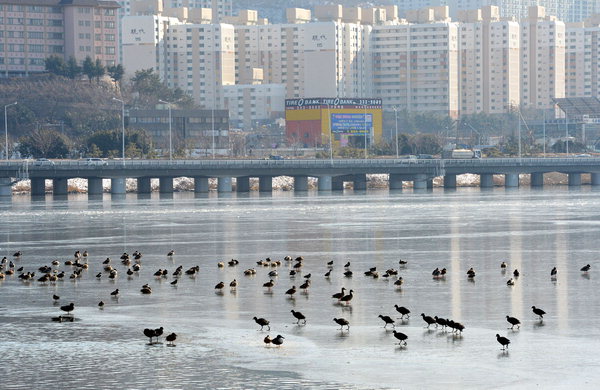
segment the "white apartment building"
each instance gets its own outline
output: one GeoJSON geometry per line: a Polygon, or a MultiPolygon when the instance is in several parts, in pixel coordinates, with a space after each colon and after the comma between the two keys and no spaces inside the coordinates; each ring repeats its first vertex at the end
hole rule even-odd
{"type": "Polygon", "coordinates": [[[521,72],[522,76],[521,87],[521,105],[537,109],[546,109],[553,106],[552,98],[560,98],[565,97],[565,24],[552,16],[546,16],[544,7],[529,7],[529,17],[521,21],[521,72]]]}
{"type": "Polygon", "coordinates": [[[447,22],[438,22],[423,24],[410,24],[405,22],[397,25],[379,25],[373,27],[371,49],[374,61],[373,70],[373,80],[374,96],[382,98],[385,109],[397,108],[415,111],[434,112],[457,117],[459,108],[458,90],[459,86],[458,55],[458,41],[459,27],[457,23],[447,22]]]}
{"type": "Polygon", "coordinates": [[[556,16],[560,20],[567,22],[578,22],[590,17],[594,14],[600,12],[600,3],[596,0],[485,0],[398,0],[397,3],[403,17],[404,11],[419,9],[427,7],[448,6],[450,10],[450,15],[453,19],[458,16],[459,11],[464,10],[472,10],[482,8],[488,6],[495,6],[499,7],[501,18],[513,18],[517,20],[527,18],[529,6],[541,6],[545,8],[548,15],[556,16]]]}
{"type": "Polygon", "coordinates": [[[493,114],[507,112],[507,105],[520,103],[520,83],[521,79],[520,64],[520,24],[513,21],[500,20],[498,7],[489,6],[482,9],[460,12],[459,17],[461,22],[459,39],[460,45],[459,67],[460,71],[460,115],[471,114],[482,112],[493,114]]]}
{"type": "Polygon", "coordinates": [[[285,107],[286,89],[284,84],[240,84],[238,85],[227,85],[223,87],[224,99],[224,104],[223,108],[229,110],[230,120],[231,125],[240,128],[251,129],[257,123],[267,120],[273,120],[285,117],[285,107]]]}
{"type": "Polygon", "coordinates": [[[184,7],[191,8],[203,8],[212,10],[213,19],[212,23],[222,22],[225,17],[233,16],[233,0],[162,0],[165,8],[180,8],[184,7]]]}
{"type": "Polygon", "coordinates": [[[170,26],[180,25],[182,22],[177,18],[158,15],[127,16],[122,19],[122,63],[128,77],[133,76],[137,70],[152,68],[158,73],[163,80],[168,80],[168,49],[167,45],[166,34],[170,26]]]}
{"type": "Polygon", "coordinates": [[[599,77],[600,61],[600,17],[596,17],[580,23],[567,24],[566,33],[566,42],[565,91],[566,97],[593,97],[600,98],[600,81],[599,77]]]}
{"type": "Polygon", "coordinates": [[[235,73],[234,26],[227,24],[183,24],[170,27],[166,34],[167,58],[166,83],[173,88],[178,87],[192,96],[198,105],[205,108],[222,108],[224,104],[223,85],[235,85],[235,73]]]}

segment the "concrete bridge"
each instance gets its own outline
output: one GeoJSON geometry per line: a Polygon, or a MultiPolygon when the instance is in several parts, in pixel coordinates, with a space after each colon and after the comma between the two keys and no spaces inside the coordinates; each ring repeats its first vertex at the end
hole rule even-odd
{"type": "Polygon", "coordinates": [[[307,160],[301,159],[279,160],[111,160],[90,163],[78,160],[67,160],[39,163],[29,161],[13,160],[0,162],[0,196],[11,196],[12,185],[21,180],[31,179],[31,195],[43,195],[45,191],[45,180],[52,180],[54,195],[64,195],[68,193],[67,180],[73,178],[83,178],[88,180],[88,193],[93,195],[103,193],[102,179],[111,179],[111,193],[122,194],[126,192],[125,183],[126,178],[137,178],[139,193],[151,193],[150,179],[159,178],[160,192],[165,193],[173,192],[173,179],[177,177],[189,177],[194,179],[195,191],[200,193],[209,191],[209,178],[218,178],[218,192],[232,192],[232,178],[236,178],[236,192],[246,192],[250,190],[250,177],[259,178],[259,191],[272,191],[272,177],[289,176],[294,178],[294,191],[306,191],[308,187],[308,177],[317,177],[319,191],[342,190],[345,182],[353,182],[355,189],[366,189],[366,174],[389,174],[389,189],[401,189],[404,181],[412,181],[414,189],[424,189],[432,186],[432,178],[443,177],[445,188],[456,188],[456,176],[467,173],[480,175],[480,187],[493,187],[493,175],[504,175],[506,187],[519,187],[519,174],[531,174],[531,186],[542,186],[544,173],[559,172],[568,174],[569,186],[581,185],[581,174],[590,173],[592,186],[600,185],[600,158],[520,158],[448,159],[337,159],[307,160]]]}

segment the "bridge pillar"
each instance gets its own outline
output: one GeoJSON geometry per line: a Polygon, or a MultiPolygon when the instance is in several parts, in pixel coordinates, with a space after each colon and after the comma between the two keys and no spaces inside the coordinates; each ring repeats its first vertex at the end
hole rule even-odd
{"type": "Polygon", "coordinates": [[[354,190],[366,190],[367,188],[367,181],[366,174],[357,174],[353,175],[353,186],[354,190]]]}
{"type": "Polygon", "coordinates": [[[218,192],[231,192],[232,190],[232,182],[231,177],[218,177],[218,183],[217,187],[218,192]]]}
{"type": "Polygon", "coordinates": [[[194,177],[194,189],[195,193],[208,193],[210,189],[209,186],[209,178],[207,177],[194,177]]]}
{"type": "Polygon", "coordinates": [[[344,189],[344,176],[337,176],[332,178],[332,190],[335,191],[343,191],[344,189]]]}
{"type": "Polygon", "coordinates": [[[450,175],[445,175],[443,181],[444,179],[444,188],[456,188],[457,186],[457,179],[455,174],[448,174],[450,175]]]}
{"type": "Polygon", "coordinates": [[[56,195],[67,195],[68,193],[68,179],[64,178],[56,178],[58,179],[53,179],[53,194],[56,195]]]}
{"type": "Polygon", "coordinates": [[[236,192],[249,192],[250,190],[250,177],[246,176],[242,177],[236,177],[236,192]]]}
{"type": "Polygon", "coordinates": [[[392,190],[402,190],[403,186],[403,177],[402,175],[394,174],[390,174],[389,177],[389,189],[392,190]]]}
{"type": "Polygon", "coordinates": [[[103,182],[102,178],[89,178],[87,179],[88,183],[88,195],[101,195],[103,192],[103,182]]]}
{"type": "Polygon", "coordinates": [[[0,178],[0,197],[7,197],[12,196],[12,189],[11,178],[0,178]]]}
{"type": "Polygon", "coordinates": [[[174,190],[173,185],[173,177],[160,177],[159,180],[159,193],[167,194],[169,193],[173,193],[174,190]]]}
{"type": "Polygon", "coordinates": [[[427,176],[424,174],[415,174],[413,178],[413,189],[416,190],[422,190],[427,188],[427,176]]]}
{"type": "Polygon", "coordinates": [[[599,186],[600,184],[600,173],[591,173],[591,185],[594,186],[599,186]]]}
{"type": "Polygon", "coordinates": [[[307,191],[308,189],[308,177],[306,176],[294,176],[294,190],[295,192],[300,191],[307,191]]]}
{"type": "Polygon", "coordinates": [[[45,194],[45,178],[32,178],[31,181],[31,196],[44,196],[45,194]]]}
{"type": "Polygon", "coordinates": [[[321,191],[331,191],[332,189],[332,177],[330,176],[319,176],[318,179],[318,190],[321,191]]]}
{"type": "Polygon", "coordinates": [[[489,188],[493,187],[493,174],[480,174],[480,187],[483,188],[489,188]]]}
{"type": "Polygon", "coordinates": [[[534,187],[542,187],[544,183],[543,173],[531,173],[530,178],[531,186],[534,187]]]}
{"type": "Polygon", "coordinates": [[[259,179],[259,192],[272,192],[272,177],[270,176],[260,176],[259,179]]]}
{"type": "Polygon", "coordinates": [[[433,179],[429,179],[427,180],[426,181],[426,185],[427,189],[432,189],[433,187],[433,179]]]}
{"type": "Polygon", "coordinates": [[[581,184],[581,174],[579,173],[569,173],[568,176],[568,185],[571,186],[580,186],[581,184]]]}
{"type": "Polygon", "coordinates": [[[137,180],[137,192],[140,194],[148,194],[152,192],[151,182],[151,178],[149,177],[138,177],[137,180]]]}
{"type": "Polygon", "coordinates": [[[122,177],[118,177],[120,178],[111,178],[111,194],[125,194],[126,192],[126,178],[122,177]]]}
{"type": "Polygon", "coordinates": [[[512,174],[505,174],[505,187],[519,187],[519,174],[514,174],[510,173],[512,174]]]}

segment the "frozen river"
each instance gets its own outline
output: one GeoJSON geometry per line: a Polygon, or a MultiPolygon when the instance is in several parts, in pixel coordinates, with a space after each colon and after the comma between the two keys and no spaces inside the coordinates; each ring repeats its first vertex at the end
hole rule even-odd
{"type": "Polygon", "coordinates": [[[538,192],[523,187],[517,191],[468,189],[422,193],[377,191],[295,195],[291,192],[196,196],[185,192],[169,197],[128,195],[121,199],[87,199],[86,195],[32,202],[28,195],[0,205],[0,255],[40,277],[39,267],[60,260],[54,269],[67,271],[65,280],[52,283],[24,282],[15,274],[0,281],[0,372],[2,389],[228,389],[517,388],[597,388],[600,377],[600,299],[600,263],[600,194],[590,189],[546,188],[538,192]],[[409,307],[413,315],[406,321],[397,320],[395,327],[408,336],[407,347],[398,346],[390,325],[384,330],[379,314],[399,318],[394,305],[409,307]],[[142,329],[161,327],[178,335],[175,347],[149,345],[142,329]],[[420,313],[459,321],[466,326],[462,336],[432,326],[427,330],[420,313]],[[74,268],[63,264],[78,250],[89,252],[88,267],[77,280],[67,278],[74,268]],[[123,253],[142,252],[142,269],[130,278],[118,257],[123,253]],[[404,282],[400,290],[394,285],[395,277],[367,277],[362,274],[373,266],[382,274],[389,268],[397,269],[404,282]],[[50,319],[61,314],[59,306],[74,302],[74,322],[55,323],[50,319]],[[197,264],[201,270],[195,278],[183,274],[174,287],[172,273],[180,264],[184,271],[197,264]],[[354,290],[354,298],[348,306],[330,298],[343,287],[354,290]],[[284,291],[303,283],[311,272],[311,288],[288,299],[284,291]],[[293,277],[288,274],[296,262],[282,260],[285,256],[304,257],[302,272],[293,277]],[[262,338],[279,334],[285,337],[283,347],[265,347],[262,338]],[[215,284],[238,280],[237,291],[215,292],[215,284]],[[119,275],[112,281],[101,263],[109,256],[119,275]],[[260,267],[255,262],[269,257],[283,262],[279,267],[260,267]],[[259,331],[253,316],[268,318],[272,330],[259,331]],[[340,331],[333,318],[343,317],[350,322],[350,331],[340,331]],[[272,292],[262,287],[274,269],[278,272],[272,292]],[[290,310],[303,312],[308,324],[297,326],[290,310]],[[508,329],[507,314],[521,319],[521,329],[508,329]],[[509,352],[502,351],[495,334],[510,338],[509,352]],[[542,322],[531,311],[533,304],[547,311],[542,322]],[[432,279],[434,268],[448,269],[444,279],[432,279]],[[521,271],[513,286],[506,286],[515,268],[521,271]],[[153,289],[151,295],[140,294],[140,287],[147,282],[153,289]],[[168,269],[167,279],[153,276],[158,269],[168,269]],[[330,259],[334,261],[330,279],[324,278],[330,259]],[[465,272],[473,266],[477,276],[470,281],[465,272]],[[256,276],[244,276],[247,268],[256,268],[256,276]],[[353,277],[343,276],[348,260],[353,277]],[[549,277],[553,266],[559,271],[555,281],[549,277]],[[590,263],[590,273],[582,273],[579,268],[590,263]],[[231,258],[240,260],[237,266],[226,265],[231,258]],[[12,260],[17,249],[24,253],[20,259],[12,260]],[[110,292],[119,288],[118,300],[110,296],[110,292]],[[500,269],[502,260],[508,264],[506,272],[500,269]],[[61,296],[54,304],[52,294],[61,296]],[[400,267],[400,258],[409,263],[400,267]]]}

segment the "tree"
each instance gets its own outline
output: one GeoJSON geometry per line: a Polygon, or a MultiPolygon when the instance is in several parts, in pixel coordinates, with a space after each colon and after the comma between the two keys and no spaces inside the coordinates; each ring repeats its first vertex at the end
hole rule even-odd
{"type": "Polygon", "coordinates": [[[63,58],[56,55],[51,56],[46,58],[44,62],[45,62],[45,68],[48,72],[53,74],[62,76],[66,76],[68,72],[68,68],[63,58]]]}
{"type": "Polygon", "coordinates": [[[71,142],[65,135],[51,129],[42,129],[32,132],[30,135],[19,138],[19,152],[25,156],[32,156],[36,158],[42,157],[51,158],[66,158],[69,154],[71,142]]]}
{"type": "Polygon", "coordinates": [[[107,68],[107,72],[114,82],[120,85],[120,83],[124,75],[124,69],[122,65],[118,64],[119,65],[108,66],[107,68]]]}
{"type": "Polygon", "coordinates": [[[78,64],[76,60],[73,56],[70,56],[66,64],[66,76],[71,79],[76,79],[82,72],[82,68],[78,64]]]}
{"type": "Polygon", "coordinates": [[[161,80],[158,74],[154,72],[153,68],[139,70],[135,72],[134,76],[131,80],[132,84],[132,92],[136,92],[140,95],[136,104],[143,106],[150,106],[156,104],[160,100],[172,102],[176,102],[178,107],[194,107],[193,98],[179,88],[171,89],[161,80]]]}
{"type": "Polygon", "coordinates": [[[99,83],[100,79],[104,74],[105,76],[106,70],[101,61],[98,57],[95,61],[93,69],[93,74],[96,79],[96,82],[99,83]]]}
{"type": "MultiPolygon", "coordinates": [[[[122,153],[122,129],[115,129],[111,130],[99,131],[94,133],[86,139],[88,153],[92,151],[96,153],[100,153],[102,157],[120,157],[122,153]]],[[[126,156],[133,157],[139,157],[149,153],[152,148],[152,141],[145,131],[138,129],[131,129],[126,132],[125,138],[126,156]],[[127,154],[130,152],[136,155],[127,154]]]]}
{"type": "Polygon", "coordinates": [[[87,56],[84,60],[82,66],[82,72],[87,76],[90,83],[95,76],[96,74],[96,69],[95,64],[91,57],[87,56]]]}

